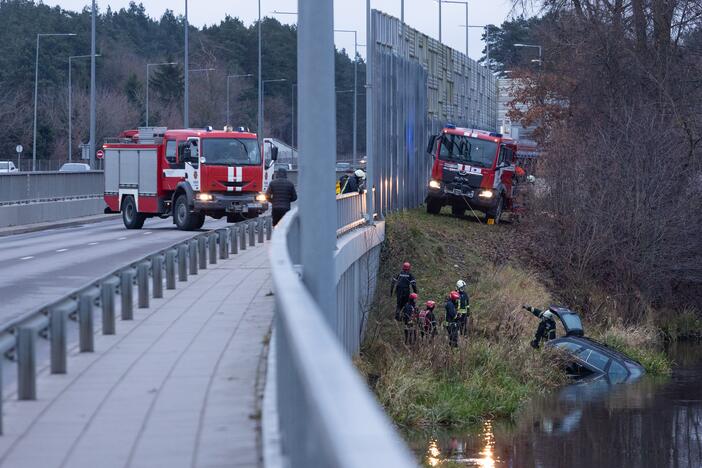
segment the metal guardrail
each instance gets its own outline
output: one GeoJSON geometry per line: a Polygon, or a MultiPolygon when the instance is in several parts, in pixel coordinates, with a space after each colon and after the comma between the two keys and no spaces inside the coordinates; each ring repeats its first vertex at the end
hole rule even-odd
{"type": "Polygon", "coordinates": [[[358,193],[350,193],[348,194],[336,195],[337,237],[365,223],[364,215],[366,212],[366,196],[358,193]]]}
{"type": "MultiPolygon", "coordinates": [[[[17,399],[22,400],[35,400],[37,396],[37,340],[46,339],[50,346],[50,368],[52,374],[65,374],[67,370],[68,340],[68,326],[73,321],[77,322],[80,352],[94,352],[94,326],[95,308],[100,309],[102,335],[115,334],[117,310],[123,320],[132,320],[134,316],[134,287],[136,286],[136,307],[147,308],[151,298],[162,298],[164,289],[173,290],[179,282],[187,281],[189,275],[197,274],[198,270],[247,248],[271,239],[272,233],[271,218],[267,217],[238,223],[229,227],[199,234],[154,253],[115,271],[40,308],[0,325],[0,353],[17,363],[17,399]]],[[[2,434],[2,385],[0,381],[0,434],[2,434]]],[[[0,357],[0,377],[4,358],[0,357]]]]}
{"type": "Polygon", "coordinates": [[[102,196],[104,192],[104,171],[92,171],[79,173],[59,172],[41,172],[0,174],[0,204],[19,203],[34,201],[48,201],[95,196],[102,196]]]}
{"type": "MultiPolygon", "coordinates": [[[[416,465],[405,445],[355,369],[349,356],[324,317],[323,313],[303,283],[296,266],[300,240],[299,220],[296,207],[283,218],[273,236],[271,251],[272,272],[276,294],[275,348],[278,421],[283,454],[288,460],[288,466],[351,467],[411,467],[416,465]]],[[[345,203],[343,198],[336,203],[345,203]]]]}

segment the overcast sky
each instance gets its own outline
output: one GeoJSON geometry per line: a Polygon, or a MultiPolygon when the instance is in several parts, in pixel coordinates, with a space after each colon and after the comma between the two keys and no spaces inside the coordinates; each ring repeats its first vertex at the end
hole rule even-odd
{"type": "MultiPolygon", "coordinates": [[[[197,27],[219,23],[226,14],[240,18],[248,25],[257,18],[257,0],[189,0],[189,21],[197,27]]],[[[405,21],[411,26],[430,36],[438,38],[438,0],[405,0],[405,21]]],[[[358,43],[365,44],[365,0],[334,0],[335,16],[335,29],[355,29],[359,31],[358,43]]],[[[471,25],[501,24],[510,12],[512,0],[469,0],[469,21],[471,25]]],[[[465,24],[465,6],[457,4],[444,4],[442,8],[443,12],[443,42],[462,52],[465,48],[465,29],[460,26],[465,24]]],[[[294,15],[275,15],[273,10],[292,12],[297,11],[297,0],[262,0],[261,12],[262,16],[275,16],[280,22],[293,23],[297,20],[294,15]]],[[[148,15],[159,18],[167,8],[172,9],[176,15],[184,13],[184,1],[154,0],[143,0],[148,15]]],[[[372,7],[400,18],[400,0],[371,0],[372,7]]],[[[469,35],[470,49],[470,56],[475,59],[479,58],[483,47],[480,28],[472,28],[469,35]]],[[[57,1],[45,0],[44,4],[59,5],[64,9],[79,10],[91,2],[84,0],[63,0],[57,1]]],[[[353,34],[337,33],[336,38],[337,47],[353,51],[353,34]]],[[[104,11],[108,5],[114,10],[128,6],[130,0],[98,0],[98,7],[104,11]]],[[[365,56],[365,50],[360,47],[359,52],[365,56]]]]}

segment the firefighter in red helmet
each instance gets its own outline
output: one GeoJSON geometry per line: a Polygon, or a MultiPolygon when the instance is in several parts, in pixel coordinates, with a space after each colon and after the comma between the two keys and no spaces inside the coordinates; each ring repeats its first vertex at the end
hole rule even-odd
{"type": "Polygon", "coordinates": [[[409,294],[407,303],[403,306],[402,313],[402,318],[404,325],[404,341],[406,345],[412,345],[416,342],[417,336],[417,311],[416,302],[418,295],[414,293],[409,294]]]}
{"type": "Polygon", "coordinates": [[[451,347],[458,347],[459,318],[458,313],[458,307],[460,295],[456,290],[450,292],[445,304],[446,315],[445,316],[445,323],[449,337],[449,343],[451,347]]]}
{"type": "Polygon", "coordinates": [[[408,262],[404,262],[402,266],[401,272],[394,277],[391,282],[391,287],[390,294],[392,295],[394,291],[396,295],[396,301],[395,320],[400,322],[401,318],[400,314],[408,300],[411,292],[418,293],[418,290],[416,280],[410,271],[412,265],[408,262]]]}

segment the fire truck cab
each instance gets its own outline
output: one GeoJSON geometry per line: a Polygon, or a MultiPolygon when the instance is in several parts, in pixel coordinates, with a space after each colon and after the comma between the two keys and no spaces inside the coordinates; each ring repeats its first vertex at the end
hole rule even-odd
{"type": "MultiPolygon", "coordinates": [[[[236,132],[227,127],[222,131],[214,131],[211,127],[204,129],[169,129],[161,127],[147,127],[123,132],[118,138],[109,140],[103,145],[105,163],[105,200],[110,211],[121,212],[125,226],[129,229],[141,229],[146,218],[157,216],[163,218],[173,216],[173,221],[181,231],[201,229],[206,215],[218,219],[226,216],[229,222],[256,217],[268,210],[268,204],[263,189],[264,160],[255,134],[247,132],[236,132]]],[[[270,164],[277,158],[277,148],[272,151],[270,164]]]]}
{"type": "Polygon", "coordinates": [[[498,133],[456,127],[448,124],[439,135],[431,135],[426,151],[434,158],[426,202],[428,214],[438,214],[444,206],[450,205],[454,216],[462,216],[468,208],[485,213],[487,218],[491,218],[498,224],[504,210],[511,210],[513,203],[513,182],[515,169],[514,162],[517,146],[515,141],[498,133]]]}

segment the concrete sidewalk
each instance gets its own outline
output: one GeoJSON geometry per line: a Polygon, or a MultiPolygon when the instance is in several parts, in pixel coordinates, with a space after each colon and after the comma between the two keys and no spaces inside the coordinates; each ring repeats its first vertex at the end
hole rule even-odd
{"type": "Polygon", "coordinates": [[[186,283],[179,282],[175,291],[166,290],[164,299],[152,299],[150,309],[135,309],[135,321],[118,321],[117,335],[95,335],[95,353],[70,353],[68,375],[50,375],[46,369],[38,376],[38,401],[17,401],[11,394],[3,405],[5,435],[0,436],[0,466],[16,468],[201,467],[260,467],[260,402],[267,337],[272,322],[274,303],[266,246],[259,245],[199,272],[186,283]]]}

